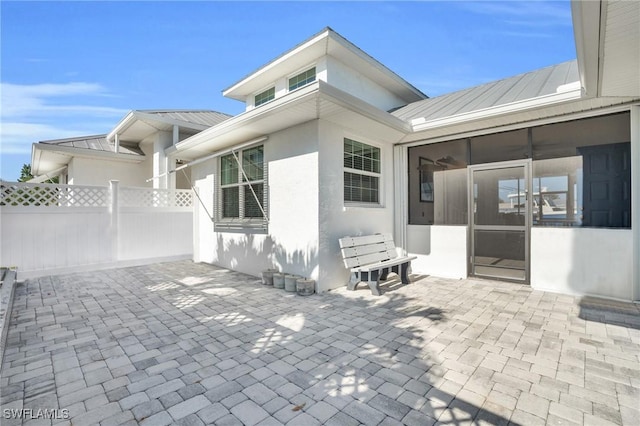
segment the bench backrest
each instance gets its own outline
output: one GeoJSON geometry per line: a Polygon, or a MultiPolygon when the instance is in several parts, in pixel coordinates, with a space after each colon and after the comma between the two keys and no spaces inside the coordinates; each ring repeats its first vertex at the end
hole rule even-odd
{"type": "Polygon", "coordinates": [[[395,245],[391,234],[377,234],[373,235],[356,237],[346,237],[339,240],[341,251],[345,266],[349,269],[382,261],[393,259],[397,256],[395,245]]]}

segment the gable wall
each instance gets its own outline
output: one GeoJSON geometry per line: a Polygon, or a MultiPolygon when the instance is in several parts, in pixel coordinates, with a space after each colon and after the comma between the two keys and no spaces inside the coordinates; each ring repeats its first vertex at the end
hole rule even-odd
{"type": "Polygon", "coordinates": [[[87,185],[108,186],[110,180],[119,180],[121,186],[144,187],[151,187],[151,182],[147,183],[146,179],[151,177],[151,160],[149,154],[142,163],[128,163],[117,161],[101,159],[74,157],[70,162],[68,168],[68,183],[75,185],[87,185]]]}

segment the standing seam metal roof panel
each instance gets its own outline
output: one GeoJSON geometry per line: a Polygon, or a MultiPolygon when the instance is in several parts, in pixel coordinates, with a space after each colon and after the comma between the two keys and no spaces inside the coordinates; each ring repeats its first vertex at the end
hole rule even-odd
{"type": "Polygon", "coordinates": [[[417,118],[434,119],[452,116],[534,98],[555,93],[559,86],[574,82],[579,81],[577,61],[573,60],[541,69],[473,87],[452,93],[419,101],[393,111],[393,115],[404,120],[409,121],[417,118]]]}

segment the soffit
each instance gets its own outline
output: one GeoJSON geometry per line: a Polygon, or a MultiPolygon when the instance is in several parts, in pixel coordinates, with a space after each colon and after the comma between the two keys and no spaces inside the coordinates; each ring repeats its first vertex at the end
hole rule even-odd
{"type": "Polygon", "coordinates": [[[599,96],[640,96],[640,1],[609,1],[602,4],[603,10],[603,37],[600,57],[601,62],[599,96]]]}

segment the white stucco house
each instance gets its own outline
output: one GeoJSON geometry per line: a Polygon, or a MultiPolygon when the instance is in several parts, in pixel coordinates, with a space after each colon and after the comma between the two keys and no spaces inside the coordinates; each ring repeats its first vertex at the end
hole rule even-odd
{"type": "MultiPolygon", "coordinates": [[[[316,279],[319,292],[345,285],[348,279],[337,242],[344,236],[392,232],[399,250],[417,257],[412,266],[414,273],[460,278],[472,276],[502,279],[550,291],[639,301],[640,297],[640,2],[585,2],[573,1],[572,8],[578,59],[432,99],[328,27],[224,90],[223,95],[246,104],[245,112],[199,129],[172,122],[158,132],[143,129],[146,116],[134,111],[103,139],[121,148],[108,154],[137,164],[138,183],[151,178],[157,187],[175,187],[177,171],[190,170],[189,179],[200,197],[194,213],[194,261],[208,262],[255,275],[270,267],[316,279]]],[[[51,145],[62,146],[65,142],[34,145],[34,171],[42,175],[68,164],[47,159],[51,145]]],[[[66,169],[69,176],[78,169],[75,156],[66,169]]]]}

